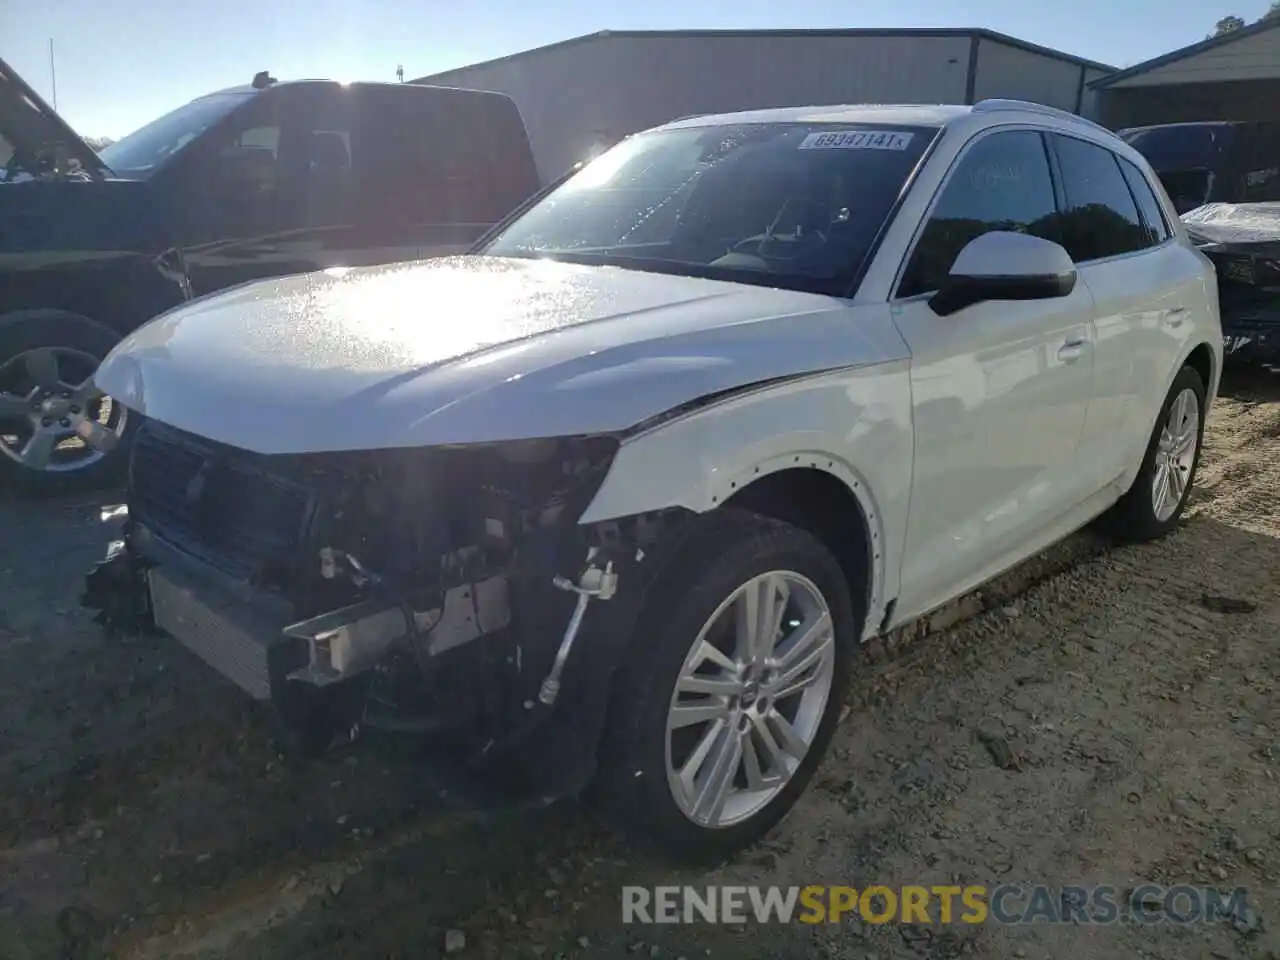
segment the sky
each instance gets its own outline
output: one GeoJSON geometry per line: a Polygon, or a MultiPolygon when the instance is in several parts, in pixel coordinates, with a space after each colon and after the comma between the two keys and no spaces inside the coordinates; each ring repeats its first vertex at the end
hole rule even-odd
{"type": "Polygon", "coordinates": [[[652,0],[611,9],[595,0],[543,0],[534,4],[505,0],[471,3],[461,0],[223,0],[200,4],[170,0],[135,0],[122,4],[75,0],[40,4],[0,0],[0,55],[50,102],[54,100],[48,44],[53,41],[58,110],[82,135],[120,137],[170,109],[211,90],[247,83],[262,68],[281,79],[395,80],[396,65],[403,65],[406,80],[603,29],[724,29],[906,27],[981,27],[1122,68],[1203,39],[1221,17],[1232,13],[1252,22],[1271,6],[1268,0],[903,0],[870,3],[865,0],[701,0],[652,0]]]}

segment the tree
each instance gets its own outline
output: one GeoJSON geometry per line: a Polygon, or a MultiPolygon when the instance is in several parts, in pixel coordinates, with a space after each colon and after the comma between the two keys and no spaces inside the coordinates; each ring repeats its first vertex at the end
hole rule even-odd
{"type": "Polygon", "coordinates": [[[1246,22],[1240,17],[1233,15],[1229,15],[1221,19],[1216,23],[1214,36],[1219,36],[1242,29],[1246,26],[1246,22]]]}
{"type": "Polygon", "coordinates": [[[1280,18],[1280,0],[1273,0],[1270,9],[1259,20],[1262,21],[1280,18]]]}
{"type": "Polygon", "coordinates": [[[85,141],[94,151],[99,151],[114,142],[113,138],[109,137],[84,137],[85,141]]]}

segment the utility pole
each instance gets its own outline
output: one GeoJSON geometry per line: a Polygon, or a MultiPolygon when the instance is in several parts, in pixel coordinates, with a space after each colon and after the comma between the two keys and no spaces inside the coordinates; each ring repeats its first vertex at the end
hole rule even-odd
{"type": "Polygon", "coordinates": [[[403,83],[404,81],[404,69],[402,65],[397,65],[396,72],[398,82],[403,83]]]}
{"type": "Polygon", "coordinates": [[[49,39],[49,62],[51,78],[53,107],[57,112],[57,99],[56,76],[53,39],[49,39]]]}

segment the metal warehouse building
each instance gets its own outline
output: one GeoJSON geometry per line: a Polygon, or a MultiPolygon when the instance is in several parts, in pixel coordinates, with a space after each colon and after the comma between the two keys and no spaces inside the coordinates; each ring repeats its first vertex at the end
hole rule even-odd
{"type": "Polygon", "coordinates": [[[1270,17],[1251,26],[1200,42],[1093,81],[1099,119],[1113,127],[1200,120],[1257,120],[1280,119],[1280,17],[1270,17]]]}
{"type": "Polygon", "coordinates": [[[507,93],[521,110],[543,178],[555,177],[579,160],[633,132],[684,116],[758,108],[865,102],[920,103],[971,103],[990,97],[1022,98],[1089,115],[1093,112],[1091,84],[1116,68],[980,29],[848,30],[778,31],[605,31],[421,78],[414,81],[507,93]]]}

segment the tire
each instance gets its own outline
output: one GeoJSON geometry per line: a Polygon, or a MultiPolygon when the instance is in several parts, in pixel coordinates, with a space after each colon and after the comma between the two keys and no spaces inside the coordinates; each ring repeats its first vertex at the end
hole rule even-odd
{"type": "MultiPolygon", "coordinates": [[[[56,370],[61,379],[78,382],[89,376],[121,338],[112,330],[83,316],[59,310],[24,310],[0,317],[0,402],[12,403],[14,398],[30,389],[34,383],[25,361],[37,351],[51,351],[57,357],[56,370]]],[[[54,496],[100,489],[121,480],[127,459],[128,444],[141,418],[119,406],[110,412],[108,426],[123,416],[123,431],[103,430],[115,436],[114,444],[108,452],[93,451],[85,445],[82,466],[75,466],[75,451],[54,452],[48,461],[57,467],[35,468],[18,460],[26,432],[37,426],[24,417],[0,419],[0,485],[33,496],[54,496]],[[14,442],[5,441],[4,436],[17,437],[14,442]]],[[[82,412],[79,406],[71,408],[79,419],[90,419],[91,409],[87,404],[82,412]]],[[[92,411],[107,410],[99,400],[90,400],[92,411]]]]}
{"type": "MultiPolygon", "coordinates": [[[[785,816],[811,779],[832,738],[848,686],[849,671],[860,628],[845,576],[835,557],[813,536],[791,525],[742,511],[724,510],[695,522],[706,525],[683,544],[644,596],[633,641],[615,677],[597,778],[592,791],[595,801],[620,828],[679,860],[696,861],[721,858],[755,842],[785,816]],[[798,629],[779,638],[779,652],[802,631],[804,622],[818,616],[810,590],[829,610],[831,630],[817,669],[830,677],[829,688],[822,680],[777,706],[799,732],[812,731],[788,779],[774,787],[771,795],[738,796],[719,811],[720,824],[698,823],[682,809],[668,775],[668,714],[675,705],[676,685],[705,624],[736,591],[772,570],[794,576],[792,597],[810,605],[798,629]],[[825,703],[816,696],[826,686],[825,703]]],[[[676,754],[676,739],[670,745],[673,767],[689,756],[689,743],[700,742],[716,722],[681,728],[682,751],[676,754]]],[[[761,684],[757,698],[745,689],[737,704],[748,712],[768,710],[767,687],[761,684]]],[[[755,725],[748,736],[757,758],[767,757],[755,725]]],[[[800,607],[786,607],[778,615],[791,621],[802,612],[800,607]]],[[[777,743],[777,729],[765,720],[763,724],[777,743]]],[[[745,779],[745,766],[739,766],[737,776],[745,779]]]]}
{"type": "Polygon", "coordinates": [[[1150,541],[1165,536],[1177,526],[1192,488],[1201,452],[1206,408],[1206,388],[1199,374],[1192,367],[1184,366],[1179,370],[1162,405],[1139,471],[1131,487],[1104,517],[1105,525],[1111,534],[1123,542],[1135,543],[1150,541]],[[1182,477],[1181,490],[1172,509],[1157,510],[1155,488],[1162,462],[1165,458],[1162,441],[1176,403],[1189,396],[1194,398],[1194,422],[1186,424],[1192,444],[1187,456],[1175,457],[1176,476],[1182,477]]]}

